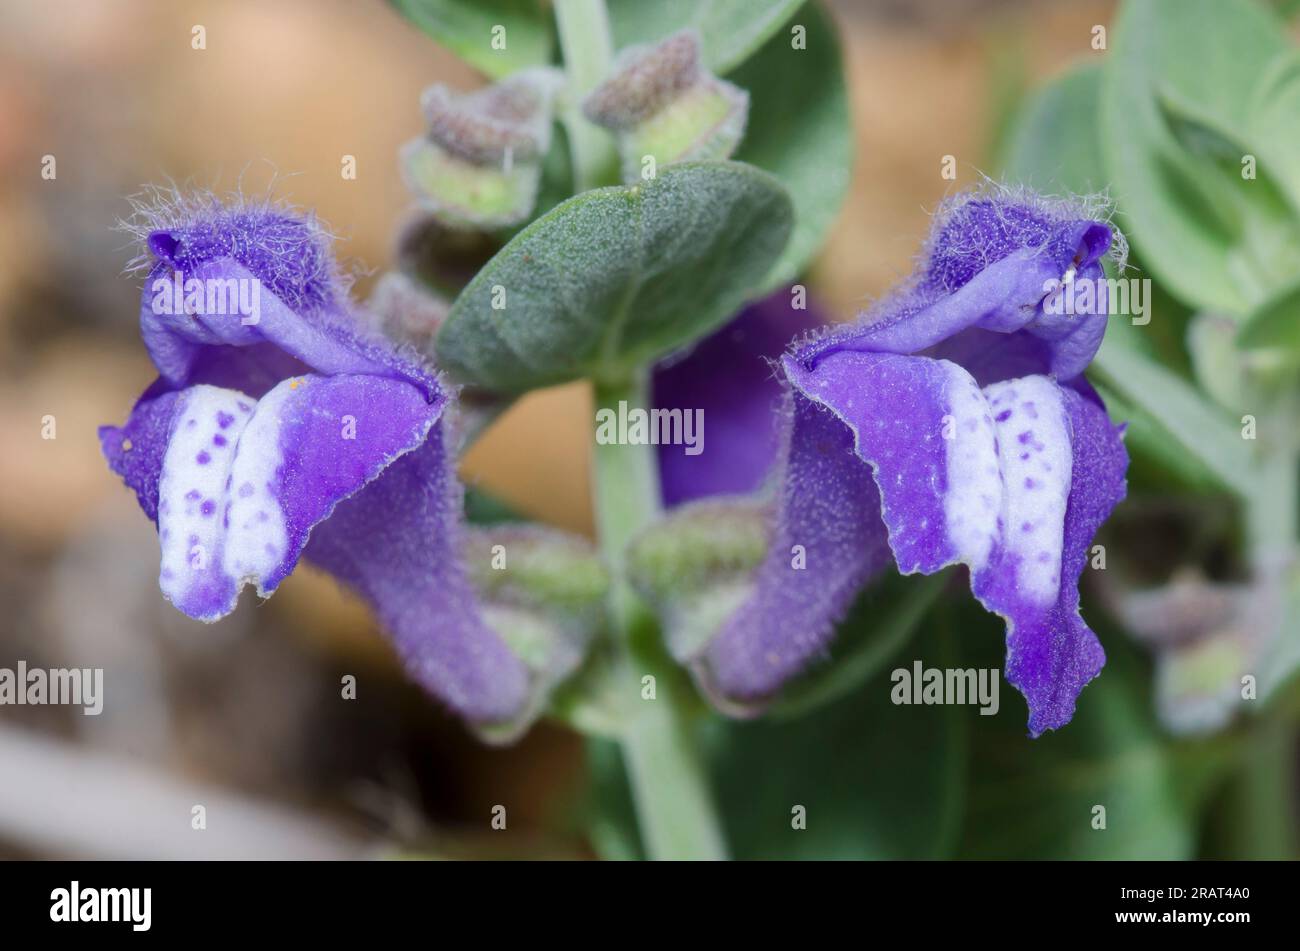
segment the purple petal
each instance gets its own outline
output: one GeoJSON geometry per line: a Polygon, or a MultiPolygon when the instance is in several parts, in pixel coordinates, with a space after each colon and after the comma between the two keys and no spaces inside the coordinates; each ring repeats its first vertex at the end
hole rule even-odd
{"type": "Polygon", "coordinates": [[[501,723],[521,716],[529,701],[530,679],[526,667],[484,621],[460,560],[462,490],[447,450],[442,424],[438,425],[419,449],[400,458],[377,480],[341,504],[313,534],[307,550],[308,557],[345,582],[373,604],[413,677],[465,718],[476,723],[501,723]]]}
{"type": "Polygon", "coordinates": [[[98,430],[102,451],[110,466],[136,494],[142,509],[149,518],[156,522],[158,517],[158,484],[172,423],[181,394],[154,385],[137,402],[123,427],[101,426],[98,430]]]}
{"type": "Polygon", "coordinates": [[[175,281],[164,266],[156,267],[142,294],[141,331],[147,351],[164,380],[177,389],[195,383],[247,382],[244,388],[259,396],[277,382],[302,372],[370,374],[412,380],[431,393],[431,380],[414,363],[365,335],[346,313],[335,308],[300,314],[266,289],[255,275],[230,257],[201,263],[183,273],[182,287],[190,281],[201,281],[204,287],[237,287],[249,305],[247,315],[227,303],[225,313],[176,313],[175,281]]]}
{"type": "Polygon", "coordinates": [[[1042,306],[1056,284],[1077,280],[1098,281],[1105,276],[1099,261],[1111,245],[1112,231],[1105,223],[1078,217],[1081,211],[1068,204],[961,197],[942,210],[937,218],[926,259],[911,283],[888,297],[854,326],[835,330],[799,352],[804,362],[814,362],[823,354],[843,350],[911,354],[921,352],[958,361],[982,382],[1032,373],[1048,373],[1063,380],[1084,371],[1102,341],[1107,317],[1104,283],[1095,285],[1100,292],[1088,314],[1052,314],[1042,306]]]}
{"type": "Polygon", "coordinates": [[[791,292],[786,289],[746,308],[734,320],[697,344],[687,355],[657,367],[653,379],[653,401],[655,408],[702,411],[707,439],[702,453],[689,456],[680,445],[659,445],[658,454],[663,504],[670,507],[709,496],[746,493],[758,488],[774,462],[779,443],[779,416],[783,387],[772,365],[792,340],[828,322],[815,308],[797,309],[791,306],[791,292]]]}
{"type": "Polygon", "coordinates": [[[141,235],[148,251],[170,275],[171,270],[188,274],[202,264],[229,258],[254,274],[265,288],[296,311],[305,312],[337,304],[344,295],[330,247],[331,237],[312,216],[263,202],[239,200],[225,205],[211,195],[189,198],[176,194],[159,193],[158,207],[142,209],[146,222],[141,235]]]}
{"type": "Polygon", "coordinates": [[[862,584],[887,563],[889,553],[879,519],[880,501],[869,471],[852,453],[852,435],[832,413],[797,394],[788,409],[777,515],[767,556],[757,572],[755,592],[727,622],[700,659],[695,670],[706,690],[725,706],[748,706],[766,699],[826,646],[862,584]]]}
{"type": "Polygon", "coordinates": [[[162,194],[156,208],[141,208],[138,230],[151,265],[141,296],[141,329],[145,345],[166,386],[176,390],[199,383],[236,389],[258,398],[284,379],[310,372],[326,374],[357,373],[409,380],[433,400],[438,387],[417,361],[368,329],[373,323],[355,312],[330,250],[331,236],[310,216],[264,202],[221,203],[211,196],[190,197],[162,194]]]}

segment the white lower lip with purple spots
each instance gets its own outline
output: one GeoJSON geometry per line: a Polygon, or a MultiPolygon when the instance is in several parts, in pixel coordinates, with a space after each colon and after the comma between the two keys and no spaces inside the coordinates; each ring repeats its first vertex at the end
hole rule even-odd
{"type": "Polygon", "coordinates": [[[280,459],[277,413],[287,388],[283,383],[259,402],[238,391],[203,385],[191,388],[184,396],[163,460],[159,481],[160,586],[165,596],[189,615],[209,620],[225,613],[245,580],[257,583],[277,565],[286,548],[285,521],[272,487],[280,459]]]}
{"type": "Polygon", "coordinates": [[[226,570],[240,587],[246,581],[257,583],[268,576],[279,566],[285,555],[288,542],[284,515],[277,497],[278,471],[282,463],[280,436],[283,405],[290,396],[292,383],[284,381],[266,394],[258,404],[240,439],[232,468],[228,500],[228,523],[223,560],[226,570]]]}
{"type": "Polygon", "coordinates": [[[1071,483],[1071,440],[1058,386],[1046,377],[1028,377],[992,384],[981,391],[972,377],[961,367],[944,361],[948,374],[944,393],[953,431],[947,442],[947,490],[943,502],[948,535],[959,560],[969,565],[973,574],[985,569],[994,550],[1012,558],[1017,588],[1024,597],[1039,605],[1054,602],[1059,592],[1064,517],[1071,483]]]}
{"type": "Polygon", "coordinates": [[[1016,579],[1021,595],[1041,605],[1053,603],[1059,595],[1064,523],[1072,476],[1071,437],[1058,386],[1047,377],[1031,376],[990,385],[984,389],[992,413],[1004,489],[1001,516],[1003,524],[1002,540],[1005,551],[1016,556],[1016,579]]]}
{"type": "Polygon", "coordinates": [[[952,419],[952,434],[947,446],[946,473],[948,490],[943,500],[945,521],[949,537],[960,561],[967,563],[973,571],[980,571],[987,563],[991,552],[998,539],[998,519],[1003,502],[1004,487],[994,437],[994,428],[987,400],[970,374],[958,365],[943,361],[948,374],[945,396],[952,419]]]}

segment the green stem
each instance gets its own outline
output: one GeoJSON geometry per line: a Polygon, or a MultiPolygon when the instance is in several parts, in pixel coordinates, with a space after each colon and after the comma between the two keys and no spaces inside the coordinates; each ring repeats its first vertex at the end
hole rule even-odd
{"type": "MultiPolygon", "coordinates": [[[[651,523],[658,510],[657,466],[652,445],[595,444],[593,487],[600,546],[616,576],[610,600],[610,613],[620,649],[615,673],[619,693],[626,701],[626,726],[620,738],[646,853],[653,859],[725,859],[726,849],[693,730],[690,688],[665,651],[654,619],[627,582],[621,564],[630,539],[651,523]]],[[[596,385],[596,407],[619,413],[620,401],[629,408],[647,408],[645,378],[626,385],[596,385]]]]}
{"type": "Polygon", "coordinates": [[[581,99],[607,77],[610,70],[613,52],[607,11],[604,0],[555,0],[556,20],[568,78],[568,92],[562,116],[570,143],[576,192],[580,192],[616,181],[617,157],[610,134],[588,121],[581,111],[581,99]]]}
{"type": "Polygon", "coordinates": [[[1254,727],[1242,765],[1242,773],[1236,778],[1230,791],[1229,810],[1233,823],[1230,858],[1293,860],[1297,857],[1297,828],[1295,812],[1296,785],[1294,776],[1296,743],[1295,729],[1281,716],[1271,716],[1260,720],[1254,727]]]}
{"type": "MultiPolygon", "coordinates": [[[[653,446],[595,445],[593,482],[597,523],[602,549],[616,577],[610,597],[610,618],[617,638],[616,693],[624,699],[628,714],[620,740],[646,852],[653,859],[725,859],[725,846],[692,729],[689,688],[664,650],[654,619],[627,584],[621,564],[628,542],[654,519],[658,509],[659,490],[653,446]],[[646,677],[654,678],[652,695],[647,686],[646,677]]],[[[580,100],[607,76],[614,57],[605,0],[555,0],[555,14],[568,77],[568,94],[563,116],[570,144],[576,190],[581,191],[617,181],[617,157],[611,135],[589,122],[581,112],[580,100]]],[[[596,385],[596,405],[617,411],[620,400],[634,407],[647,407],[644,378],[625,385],[596,385]]]]}
{"type": "MultiPolygon", "coordinates": [[[[1255,597],[1274,597],[1277,601],[1274,637],[1286,637],[1289,576],[1296,558],[1298,453],[1294,428],[1295,406],[1292,400],[1277,407],[1261,420],[1256,492],[1246,500],[1247,528],[1254,575],[1259,590],[1255,597]]],[[[1265,710],[1253,727],[1250,746],[1231,793],[1232,813],[1237,823],[1233,843],[1236,857],[1290,859],[1296,858],[1297,838],[1295,761],[1297,733],[1282,710],[1265,710]]]]}
{"type": "Polygon", "coordinates": [[[1257,485],[1255,493],[1247,501],[1247,524],[1253,567],[1260,576],[1271,577],[1286,567],[1295,555],[1296,539],[1296,452],[1289,447],[1279,447],[1262,453],[1257,465],[1257,485]]]}

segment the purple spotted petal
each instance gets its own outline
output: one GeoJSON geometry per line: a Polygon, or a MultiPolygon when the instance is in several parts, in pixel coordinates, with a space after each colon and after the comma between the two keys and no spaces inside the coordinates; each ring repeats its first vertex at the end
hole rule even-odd
{"type": "Polygon", "coordinates": [[[422,444],[446,401],[429,404],[418,390],[404,382],[360,375],[308,376],[283,381],[257,401],[238,391],[201,385],[182,391],[160,474],[158,520],[162,550],[162,589],[185,614],[211,621],[233,610],[240,587],[249,582],[266,598],[295,566],[312,528],[341,500],[357,492],[397,458],[422,444]]]}
{"type": "Polygon", "coordinates": [[[854,453],[871,467],[881,496],[881,512],[899,571],[929,574],[954,563],[969,565],[973,592],[987,608],[1008,620],[1008,680],[1027,696],[1032,735],[1068,723],[1079,691],[1100,669],[1105,657],[1095,637],[1078,616],[1077,582],[1093,532],[1123,495],[1127,455],[1101,407],[1042,375],[1003,381],[980,388],[970,374],[956,364],[922,357],[844,352],[825,357],[813,371],[787,360],[787,372],[802,395],[831,409],[853,435],[854,453]]]}
{"type": "Polygon", "coordinates": [[[385,377],[350,375],[296,377],[278,384],[260,399],[204,384],[142,402],[122,429],[106,427],[101,436],[112,463],[144,499],[153,500],[162,547],[160,587],[183,613],[210,622],[232,611],[245,583],[267,597],[293,569],[311,537],[310,557],[372,601],[415,677],[462,715],[474,721],[500,722],[518,713],[528,699],[528,671],[482,619],[457,556],[460,489],[445,454],[439,419],[447,399],[429,403],[415,386],[385,377]]]}
{"type": "Polygon", "coordinates": [[[688,354],[657,367],[653,379],[653,401],[655,408],[702,412],[706,438],[702,453],[690,456],[678,444],[657,447],[663,503],[669,507],[709,496],[750,492],[758,488],[774,462],[779,442],[778,410],[784,390],[772,366],[792,340],[826,324],[826,318],[815,309],[791,307],[791,292],[786,289],[748,307],[732,321],[696,345],[688,354]]]}
{"type": "Polygon", "coordinates": [[[1071,484],[1064,524],[1059,598],[1046,613],[1012,614],[994,602],[994,589],[976,589],[976,593],[987,606],[1008,618],[1007,679],[1025,695],[1031,712],[1028,730],[1035,736],[1070,722],[1080,689],[1097,674],[1104,662],[1102,647],[1079,615],[1078,580],[1086,564],[1092,538],[1115,506],[1125,497],[1128,456],[1121,438],[1123,428],[1112,425],[1102,404],[1069,387],[1061,388],[1072,431],[1073,464],[1071,484]]]}

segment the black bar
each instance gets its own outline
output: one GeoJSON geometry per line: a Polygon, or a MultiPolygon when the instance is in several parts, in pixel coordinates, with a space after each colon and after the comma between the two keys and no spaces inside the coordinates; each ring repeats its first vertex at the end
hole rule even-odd
{"type": "Polygon", "coordinates": [[[847,926],[862,939],[903,929],[932,937],[981,935],[1019,940],[1130,933],[1184,939],[1196,933],[1229,940],[1249,929],[1290,924],[1295,867],[1288,863],[863,863],[612,865],[605,863],[555,863],[545,870],[528,863],[441,863],[378,861],[365,863],[216,863],[36,862],[0,864],[0,909],[6,938],[74,934],[79,938],[157,936],[210,938],[285,935],[303,941],[406,933],[420,941],[461,943],[464,930],[495,938],[513,926],[533,935],[579,933],[611,913],[624,924],[588,931],[587,938],[679,933],[680,927],[718,929],[732,938],[747,927],[785,924],[796,929],[847,926]],[[121,922],[52,921],[59,889],[69,892],[75,880],[84,905],[88,889],[149,889],[149,930],[135,930],[129,911],[143,924],[142,903],[126,905],[121,891],[108,896],[121,907],[121,922]]]}

